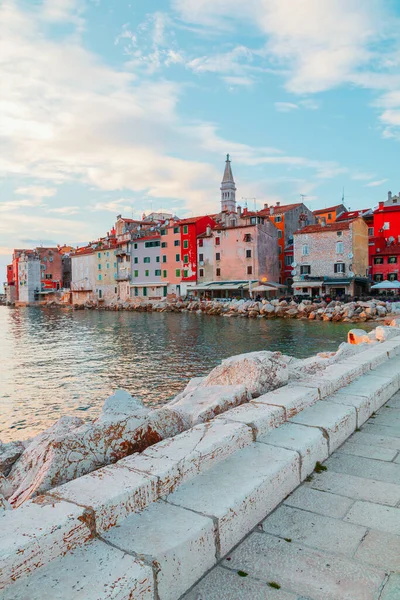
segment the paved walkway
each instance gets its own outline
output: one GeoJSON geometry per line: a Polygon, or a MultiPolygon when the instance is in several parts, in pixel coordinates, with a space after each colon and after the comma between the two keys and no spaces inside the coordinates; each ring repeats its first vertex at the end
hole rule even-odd
{"type": "Polygon", "coordinates": [[[293,493],[190,591],[184,596],[184,600],[400,600],[400,391],[343,444],[323,465],[323,470],[314,474],[293,493]]]}

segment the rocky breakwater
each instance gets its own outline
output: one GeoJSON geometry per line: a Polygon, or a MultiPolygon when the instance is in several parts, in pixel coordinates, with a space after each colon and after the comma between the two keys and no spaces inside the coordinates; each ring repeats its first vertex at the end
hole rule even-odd
{"type": "MultiPolygon", "coordinates": [[[[353,331],[352,343],[342,343],[337,352],[320,353],[316,356],[301,360],[275,352],[253,352],[228,358],[212,370],[208,376],[192,379],[181,393],[164,406],[156,409],[150,409],[121,389],[106,400],[100,416],[92,422],[85,422],[75,417],[63,417],[47,430],[30,440],[0,445],[0,510],[16,508],[33,497],[134,454],[146,457],[153,446],[196,427],[200,436],[193,453],[197,456],[197,446],[207,433],[216,416],[222,418],[227,410],[233,419],[232,408],[240,412],[247,405],[246,413],[258,423],[253,427],[258,430],[278,425],[318,398],[318,394],[331,393],[349,374],[345,368],[342,378],[330,380],[330,369],[355,355],[400,334],[395,320],[393,327],[377,327],[373,332],[353,331]],[[299,388],[306,387],[311,376],[325,381],[318,385],[318,393],[310,389],[305,405],[296,400],[299,388]],[[276,404],[279,408],[266,410],[263,400],[267,395],[269,404],[276,404]],[[282,400],[281,391],[287,390],[291,386],[290,400],[282,400]]],[[[351,376],[361,374],[350,368],[351,376]]]]}
{"type": "MultiPolygon", "coordinates": [[[[357,323],[376,320],[390,323],[393,316],[400,315],[400,302],[388,302],[377,299],[344,303],[339,301],[325,302],[314,302],[310,300],[305,300],[299,303],[277,299],[257,301],[241,299],[228,302],[215,301],[169,301],[165,300],[157,301],[126,302],[122,303],[117,302],[102,306],[93,301],[78,305],[73,305],[74,310],[83,309],[123,310],[141,312],[186,312],[227,317],[261,318],[270,319],[278,318],[357,323]]],[[[51,301],[47,306],[64,306],[51,301]]]]}

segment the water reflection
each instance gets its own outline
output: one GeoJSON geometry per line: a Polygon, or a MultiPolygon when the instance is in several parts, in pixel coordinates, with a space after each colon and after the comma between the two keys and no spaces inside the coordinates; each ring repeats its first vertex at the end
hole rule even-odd
{"type": "Polygon", "coordinates": [[[114,389],[121,387],[140,397],[149,405],[162,404],[181,390],[189,378],[205,374],[223,358],[238,353],[264,349],[277,350],[300,357],[306,357],[319,351],[336,349],[352,325],[346,324],[285,320],[267,321],[263,319],[226,318],[205,316],[195,314],[100,312],[26,308],[18,310],[0,306],[0,360],[2,365],[0,395],[0,437],[3,441],[27,438],[42,430],[64,414],[75,415],[85,418],[96,416],[103,401],[114,389]]]}

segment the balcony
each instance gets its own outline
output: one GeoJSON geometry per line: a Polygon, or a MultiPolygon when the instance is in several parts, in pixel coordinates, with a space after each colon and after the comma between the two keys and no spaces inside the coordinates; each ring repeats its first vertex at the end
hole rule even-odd
{"type": "Polygon", "coordinates": [[[127,250],[125,250],[121,248],[122,249],[117,249],[116,252],[116,256],[123,256],[127,254],[127,250]]]}
{"type": "Polygon", "coordinates": [[[116,275],[116,281],[130,281],[131,279],[131,274],[127,272],[121,272],[116,275]]]}

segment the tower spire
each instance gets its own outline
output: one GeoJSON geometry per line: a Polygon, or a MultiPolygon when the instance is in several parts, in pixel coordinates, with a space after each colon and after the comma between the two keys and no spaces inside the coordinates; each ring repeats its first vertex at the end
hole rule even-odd
{"type": "Polygon", "coordinates": [[[220,189],[221,193],[221,211],[236,212],[236,188],[235,183],[232,172],[231,166],[230,155],[227,153],[225,167],[220,189]]]}

